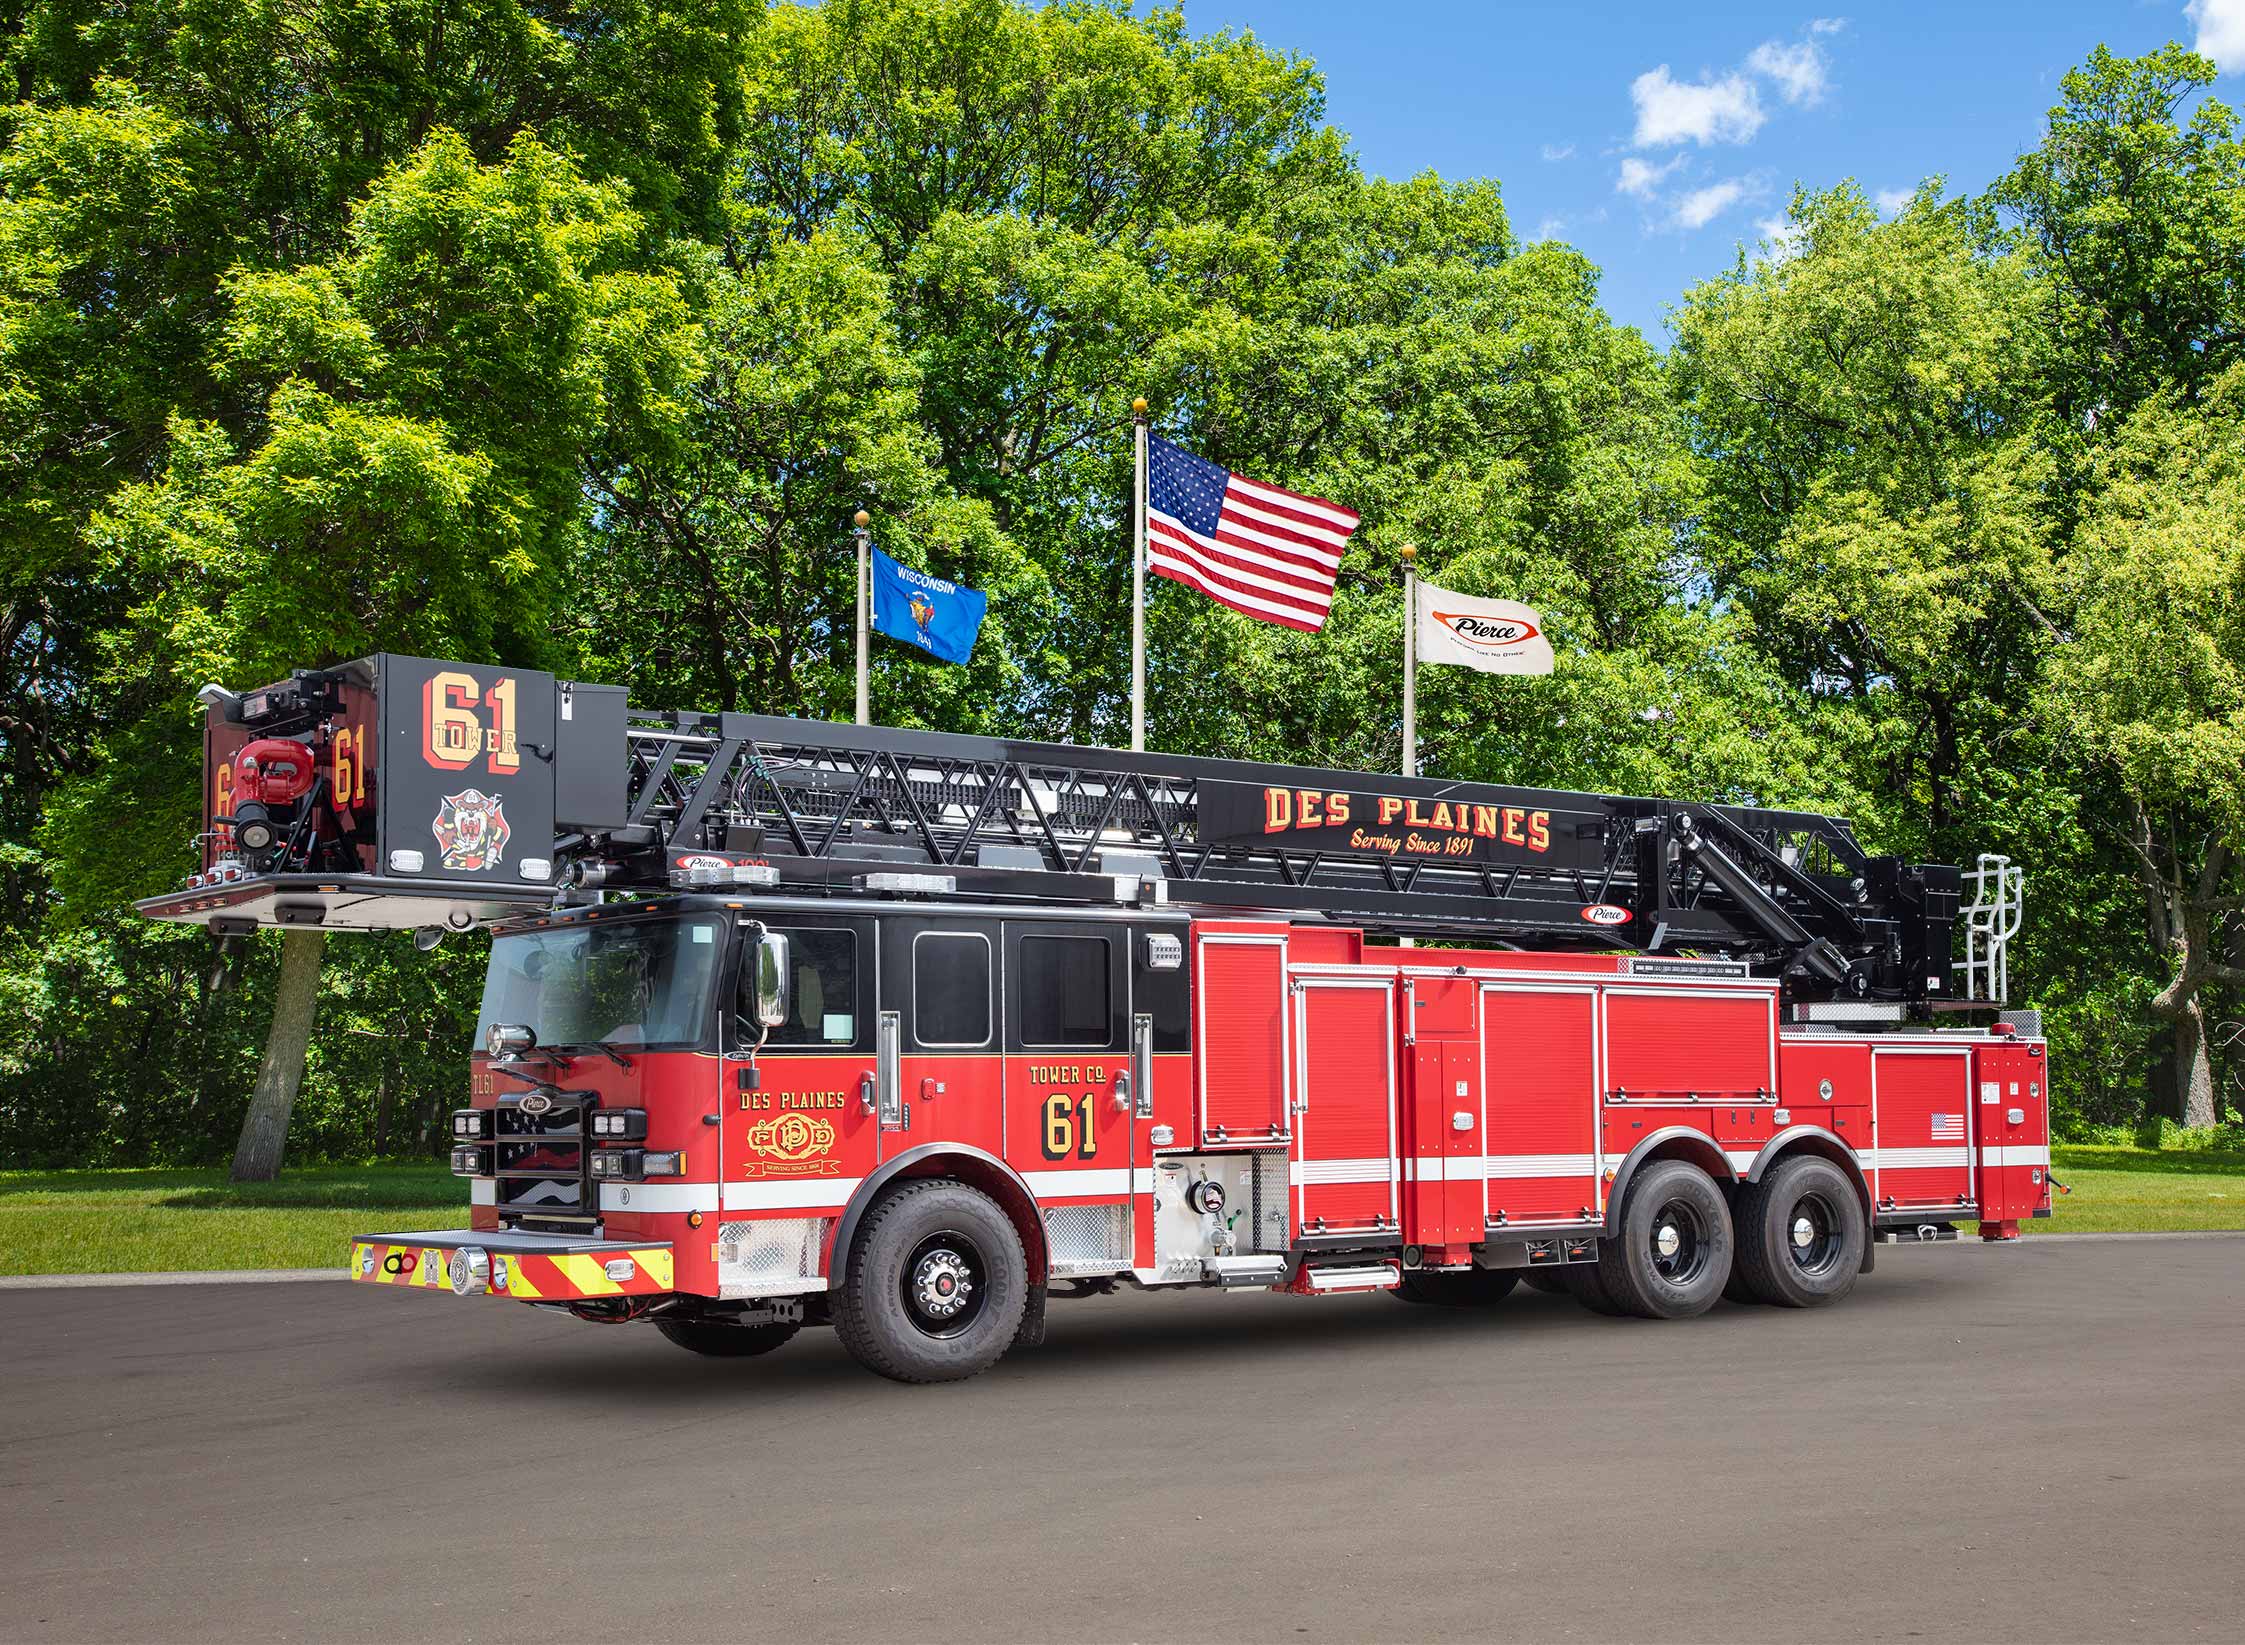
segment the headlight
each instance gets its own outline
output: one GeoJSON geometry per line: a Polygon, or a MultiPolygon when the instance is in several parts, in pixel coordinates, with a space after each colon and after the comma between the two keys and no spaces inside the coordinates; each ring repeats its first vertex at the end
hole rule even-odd
{"type": "Polygon", "coordinates": [[[478,1145],[455,1146],[451,1152],[451,1168],[454,1174],[462,1176],[479,1177],[490,1175],[487,1165],[488,1151],[478,1145]]]}
{"type": "Polygon", "coordinates": [[[643,1109],[628,1108],[608,1110],[595,1110],[591,1119],[591,1129],[594,1136],[606,1139],[624,1141],[637,1141],[645,1138],[647,1127],[647,1115],[643,1109]]]}

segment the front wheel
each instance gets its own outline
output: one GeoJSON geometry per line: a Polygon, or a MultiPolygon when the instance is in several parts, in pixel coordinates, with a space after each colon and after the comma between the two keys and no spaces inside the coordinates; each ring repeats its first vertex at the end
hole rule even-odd
{"type": "Polygon", "coordinates": [[[1708,1174],[1687,1162],[1671,1159],[1652,1164],[1631,1184],[1618,1237],[1602,1241],[1598,1267],[1604,1288],[1625,1312],[1648,1318],[1677,1319],[1704,1314],[1721,1296],[1732,1266],[1734,1231],[1725,1196],[1708,1174]]]}
{"type": "Polygon", "coordinates": [[[914,1384],[967,1378],[985,1370],[1003,1356],[1021,1326],[1027,1302],[1027,1263],[1019,1235],[1005,1213],[985,1195],[953,1180],[931,1179],[908,1183],[870,1210],[850,1255],[844,1281],[831,1295],[833,1325],[845,1349],[870,1371],[914,1384]]]}
{"type": "Polygon", "coordinates": [[[1785,1160],[1740,1199],[1738,1222],[1738,1264],[1745,1283],[1758,1300],[1786,1307],[1818,1306],[1838,1300],[1852,1290],[1861,1271],[1868,1235],[1861,1202],[1849,1177],[1833,1162],[1812,1155],[1785,1160]]]}
{"type": "Polygon", "coordinates": [[[725,1358],[758,1356],[775,1350],[791,1340],[801,1328],[795,1323],[768,1323],[744,1326],[703,1320],[658,1320],[656,1329],[669,1341],[699,1355],[725,1358]]]}

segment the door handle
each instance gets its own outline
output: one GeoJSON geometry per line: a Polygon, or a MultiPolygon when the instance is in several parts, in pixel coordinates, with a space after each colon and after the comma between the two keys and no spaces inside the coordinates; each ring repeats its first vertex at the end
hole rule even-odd
{"type": "Polygon", "coordinates": [[[881,1011],[877,1019],[875,1083],[879,1127],[884,1130],[906,1130],[909,1125],[909,1112],[903,1098],[900,1068],[901,1034],[901,1013],[894,1011],[881,1011]]]}
{"type": "Polygon", "coordinates": [[[1130,1087],[1135,1119],[1151,1119],[1155,1111],[1151,1062],[1152,1058],[1153,1019],[1150,1014],[1139,1013],[1132,1017],[1130,1087]]]}

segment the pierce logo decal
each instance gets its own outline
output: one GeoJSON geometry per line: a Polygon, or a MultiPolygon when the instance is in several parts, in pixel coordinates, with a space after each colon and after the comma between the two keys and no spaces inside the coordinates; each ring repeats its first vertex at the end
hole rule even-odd
{"type": "Polygon", "coordinates": [[[1602,903],[1582,907],[1579,916],[1585,922],[1605,926],[1617,926],[1627,922],[1633,917],[1629,909],[1614,904],[1602,903]]]}
{"type": "Polygon", "coordinates": [[[1464,644],[1474,649],[1493,652],[1520,645],[1541,637],[1541,631],[1532,623],[1522,620],[1492,618],[1469,614],[1444,613],[1437,611],[1431,613],[1435,621],[1445,627],[1464,644]]]}

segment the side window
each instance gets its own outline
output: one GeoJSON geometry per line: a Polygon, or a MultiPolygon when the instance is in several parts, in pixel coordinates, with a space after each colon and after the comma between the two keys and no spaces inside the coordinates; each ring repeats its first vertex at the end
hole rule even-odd
{"type": "MultiPolygon", "coordinates": [[[[847,929],[774,927],[789,938],[792,971],[789,1021],[771,1031],[766,1046],[848,1046],[857,1040],[857,934],[847,929]]],[[[745,955],[741,965],[736,1008],[751,1043],[755,1035],[753,955],[745,955]]]]}
{"type": "Polygon", "coordinates": [[[922,1047],[979,1048],[991,1042],[991,943],[986,936],[976,933],[920,932],[913,937],[913,1039],[922,1047]]]}
{"type": "Polygon", "coordinates": [[[1092,1048],[1107,1046],[1113,1022],[1111,942],[1104,936],[1024,935],[1020,941],[1021,1044],[1038,1048],[1092,1048]]]}

